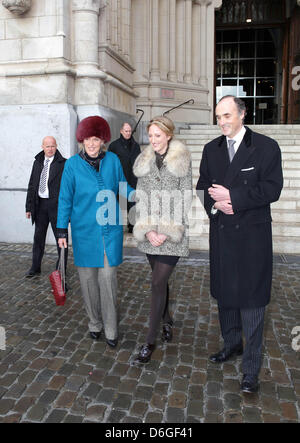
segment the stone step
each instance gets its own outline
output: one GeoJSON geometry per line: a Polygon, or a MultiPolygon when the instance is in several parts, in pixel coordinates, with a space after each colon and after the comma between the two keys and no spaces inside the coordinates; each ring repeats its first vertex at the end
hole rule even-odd
{"type": "MultiPolygon", "coordinates": [[[[281,151],[286,152],[296,152],[294,153],[300,152],[300,139],[296,139],[298,140],[278,140],[278,143],[281,149],[281,151]]],[[[180,139],[184,141],[184,142],[188,147],[193,146],[198,146],[202,148],[208,143],[216,137],[206,138],[197,137],[193,138],[187,137],[180,139]]]]}
{"type": "Polygon", "coordinates": [[[274,253],[281,253],[292,254],[296,255],[300,254],[300,239],[299,237],[273,236],[273,247],[274,253]]]}
{"type": "MultiPolygon", "coordinates": [[[[279,125],[247,125],[248,127],[254,131],[261,132],[266,132],[273,133],[276,131],[280,133],[291,133],[300,134],[300,125],[295,124],[295,125],[289,124],[291,125],[283,125],[277,124],[279,125]]],[[[212,125],[190,124],[190,128],[199,130],[204,131],[210,131],[214,130],[216,131],[220,131],[218,125],[212,125]]]]}
{"type": "Polygon", "coordinates": [[[277,223],[273,223],[272,231],[275,236],[294,237],[298,237],[300,240],[300,223],[289,223],[275,222],[277,223]]]}
{"type": "Polygon", "coordinates": [[[300,206],[297,201],[298,200],[285,200],[281,197],[279,200],[279,201],[272,203],[271,208],[272,206],[272,210],[274,209],[285,210],[300,211],[300,206]]]}
{"type": "MultiPolygon", "coordinates": [[[[292,162],[288,160],[284,160],[282,163],[284,177],[295,178],[299,178],[300,162],[294,161],[292,162]]],[[[197,174],[199,171],[200,162],[202,157],[200,154],[200,156],[195,153],[196,154],[192,154],[192,165],[193,173],[197,174]]]]}
{"type": "Polygon", "coordinates": [[[285,210],[272,207],[272,218],[274,222],[283,223],[300,223],[300,211],[296,212],[291,210],[285,210]]]}
{"type": "MultiPolygon", "coordinates": [[[[210,139],[210,140],[217,137],[221,135],[221,131],[214,131],[216,130],[204,132],[198,130],[192,129],[188,130],[181,130],[179,134],[176,138],[184,139],[185,137],[188,139],[210,139]]],[[[295,134],[277,133],[270,132],[276,140],[284,141],[285,140],[289,140],[293,145],[296,140],[299,140],[300,134],[295,134]]]]}
{"type": "Polygon", "coordinates": [[[299,180],[293,178],[289,179],[286,179],[285,177],[284,182],[284,187],[295,188],[300,188],[300,179],[297,179],[299,180]]]}
{"type": "Polygon", "coordinates": [[[300,201],[300,189],[298,188],[292,189],[292,190],[284,188],[281,193],[281,198],[283,198],[289,200],[295,200],[300,201]]]}
{"type": "MultiPolygon", "coordinates": [[[[285,253],[286,254],[292,254],[296,255],[300,254],[300,237],[285,237],[273,235],[273,249],[274,253],[279,254],[285,253]]],[[[190,250],[200,250],[207,251],[209,248],[208,234],[204,234],[200,236],[190,237],[190,250]]]]}
{"type": "Polygon", "coordinates": [[[283,167],[289,169],[296,169],[300,170],[300,161],[293,161],[285,160],[283,163],[283,167]]]}
{"type": "Polygon", "coordinates": [[[283,176],[286,178],[290,178],[294,179],[296,178],[300,178],[300,169],[295,169],[289,168],[291,169],[284,169],[283,172],[283,176]]]}
{"type": "MultiPolygon", "coordinates": [[[[283,162],[287,161],[289,162],[288,165],[290,165],[290,162],[294,162],[295,161],[299,163],[300,161],[300,149],[298,153],[288,153],[282,152],[282,158],[283,162]]],[[[193,149],[192,151],[191,149],[192,159],[194,161],[198,160],[200,161],[202,157],[203,150],[201,149],[197,150],[193,149]]]]}

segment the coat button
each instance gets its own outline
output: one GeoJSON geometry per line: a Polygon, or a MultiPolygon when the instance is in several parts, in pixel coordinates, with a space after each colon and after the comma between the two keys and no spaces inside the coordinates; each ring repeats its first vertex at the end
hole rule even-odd
{"type": "Polygon", "coordinates": [[[247,180],[244,180],[244,181],[245,186],[248,182],[247,180]]]}
{"type": "Polygon", "coordinates": [[[238,224],[234,227],[237,229],[239,229],[239,224],[238,224]]]}
{"type": "Polygon", "coordinates": [[[222,223],[220,226],[220,229],[223,229],[224,227],[224,225],[222,223]]]}

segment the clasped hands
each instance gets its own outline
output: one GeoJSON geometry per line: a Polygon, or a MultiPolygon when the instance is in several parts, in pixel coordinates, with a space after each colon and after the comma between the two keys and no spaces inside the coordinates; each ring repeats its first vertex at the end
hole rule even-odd
{"type": "Polygon", "coordinates": [[[222,212],[227,215],[233,215],[234,213],[232,206],[230,195],[230,193],[228,189],[221,185],[213,184],[208,190],[208,192],[210,196],[215,202],[214,207],[222,212]]]}
{"type": "Polygon", "coordinates": [[[149,231],[146,235],[147,239],[148,239],[152,246],[156,247],[160,246],[164,243],[167,238],[167,236],[163,234],[159,234],[155,231],[149,231]]]}

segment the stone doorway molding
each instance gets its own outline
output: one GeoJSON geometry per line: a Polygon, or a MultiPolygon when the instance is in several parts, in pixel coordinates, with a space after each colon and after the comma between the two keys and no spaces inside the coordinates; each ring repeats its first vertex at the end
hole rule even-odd
{"type": "Polygon", "coordinates": [[[6,8],[12,13],[16,15],[21,15],[25,13],[30,9],[31,5],[31,0],[2,0],[2,5],[6,8]]]}

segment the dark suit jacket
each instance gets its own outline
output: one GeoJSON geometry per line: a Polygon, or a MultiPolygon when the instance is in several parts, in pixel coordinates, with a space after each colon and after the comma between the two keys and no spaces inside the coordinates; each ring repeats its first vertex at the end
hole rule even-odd
{"type": "Polygon", "coordinates": [[[269,303],[270,297],[272,277],[272,240],[270,203],[274,202],[279,199],[283,183],[280,149],[276,141],[270,138],[252,131],[246,127],[246,133],[231,164],[229,160],[226,137],[222,136],[205,145],[200,166],[200,177],[197,184],[197,191],[204,190],[204,203],[205,209],[210,219],[210,251],[211,293],[223,307],[242,308],[262,307],[269,303]],[[235,215],[226,215],[220,211],[215,215],[211,215],[211,209],[214,203],[207,191],[212,184],[220,184],[229,189],[233,208],[235,215]]]}
{"type": "MultiPolygon", "coordinates": [[[[35,221],[36,212],[39,201],[38,192],[41,172],[42,172],[44,160],[44,151],[42,151],[36,155],[33,165],[29,182],[26,201],[26,212],[31,212],[32,222],[33,224],[35,221]]],[[[60,183],[66,159],[62,156],[57,149],[53,161],[50,166],[49,175],[48,185],[49,191],[49,198],[54,200],[53,202],[57,208],[60,185],[60,183]]]]}
{"type": "Polygon", "coordinates": [[[133,165],[136,159],[141,152],[139,144],[135,141],[132,136],[127,142],[121,134],[120,138],[112,142],[109,146],[108,150],[114,153],[118,156],[122,166],[124,174],[129,185],[135,189],[137,184],[137,179],[133,173],[133,165]]]}

